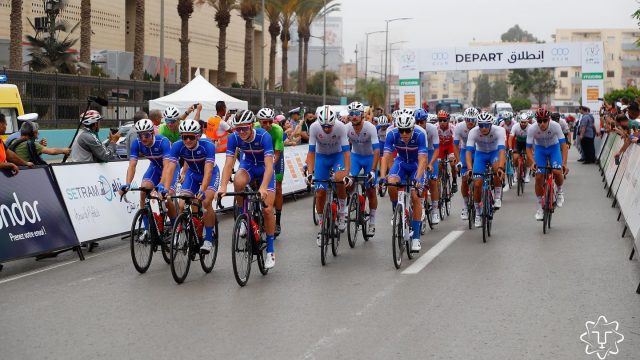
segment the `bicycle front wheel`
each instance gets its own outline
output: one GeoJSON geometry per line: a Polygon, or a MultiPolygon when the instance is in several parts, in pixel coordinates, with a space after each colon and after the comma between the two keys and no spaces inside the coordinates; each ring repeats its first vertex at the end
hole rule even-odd
{"type": "MultiPolygon", "coordinates": [[[[153,249],[151,235],[151,231],[144,228],[144,218],[150,219],[147,209],[142,209],[138,210],[134,217],[130,233],[130,247],[133,264],[136,270],[141,274],[147,271],[151,262],[153,254],[153,249]]],[[[154,223],[149,222],[149,228],[154,223]]]]}
{"type": "Polygon", "coordinates": [[[171,259],[170,265],[173,278],[179,284],[183,283],[188,274],[191,262],[191,238],[195,235],[191,228],[191,225],[186,214],[180,214],[176,220],[173,229],[170,249],[171,259]]]}
{"type": "Polygon", "coordinates": [[[393,215],[392,236],[392,249],[394,265],[396,269],[400,269],[402,262],[402,258],[405,248],[405,241],[403,235],[402,212],[402,208],[398,205],[395,210],[393,215]]]}
{"type": "Polygon", "coordinates": [[[347,229],[348,241],[351,248],[355,247],[357,240],[360,214],[360,205],[358,196],[358,192],[354,192],[351,197],[349,204],[348,211],[348,215],[347,222],[348,220],[347,229]]]}
{"type": "Polygon", "coordinates": [[[483,203],[482,210],[483,210],[482,217],[482,231],[483,243],[486,243],[488,235],[488,226],[489,207],[492,205],[489,202],[488,190],[487,189],[483,189],[482,198],[482,205],[483,203]]]}
{"type": "Polygon", "coordinates": [[[245,286],[249,279],[253,255],[252,242],[252,231],[246,214],[241,214],[236,218],[232,238],[232,262],[235,279],[240,286],[245,286]]]}
{"type": "Polygon", "coordinates": [[[320,245],[321,251],[321,262],[323,266],[326,265],[329,244],[331,240],[333,223],[332,220],[332,212],[330,202],[327,202],[324,207],[321,231],[321,241],[320,245]]]}
{"type": "Polygon", "coordinates": [[[314,193],[313,197],[312,214],[314,225],[316,225],[316,227],[319,223],[319,217],[316,211],[316,194],[314,193]]]}
{"type": "Polygon", "coordinates": [[[218,229],[218,221],[216,217],[216,221],[214,227],[214,237],[212,242],[213,246],[210,252],[207,254],[200,253],[200,256],[199,256],[202,269],[205,273],[209,273],[213,270],[217,257],[219,236],[218,229]]]}

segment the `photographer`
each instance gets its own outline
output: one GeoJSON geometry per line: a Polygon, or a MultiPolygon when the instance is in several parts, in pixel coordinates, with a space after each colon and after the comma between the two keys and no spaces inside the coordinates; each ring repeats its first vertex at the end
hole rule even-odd
{"type": "Polygon", "coordinates": [[[100,128],[100,121],[102,118],[99,112],[94,110],[90,110],[83,114],[82,126],[71,147],[71,153],[70,162],[106,162],[117,158],[115,151],[115,145],[120,136],[118,133],[109,133],[109,142],[106,146],[101,143],[98,138],[98,132],[100,128]]]}

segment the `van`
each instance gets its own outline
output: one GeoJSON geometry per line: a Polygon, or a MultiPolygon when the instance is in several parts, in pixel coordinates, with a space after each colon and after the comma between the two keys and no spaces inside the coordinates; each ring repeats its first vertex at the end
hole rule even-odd
{"type": "Polygon", "coordinates": [[[507,111],[513,113],[513,109],[510,103],[507,103],[503,101],[497,101],[492,104],[491,105],[491,111],[494,116],[496,116],[501,113],[507,111]]]}
{"type": "Polygon", "coordinates": [[[7,126],[6,135],[2,137],[6,140],[6,136],[18,130],[17,116],[24,115],[24,110],[18,89],[16,85],[2,83],[2,79],[3,75],[0,75],[0,113],[4,114],[7,122],[7,126]]]}

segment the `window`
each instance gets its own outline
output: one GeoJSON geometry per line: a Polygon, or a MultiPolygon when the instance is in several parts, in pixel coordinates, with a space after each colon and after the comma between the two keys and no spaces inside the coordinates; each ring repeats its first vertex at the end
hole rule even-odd
{"type": "Polygon", "coordinates": [[[574,77],[579,78],[581,77],[580,72],[578,71],[576,71],[574,75],[574,77]]]}
{"type": "Polygon", "coordinates": [[[568,77],[568,71],[560,71],[560,77],[564,77],[564,78],[568,77]]]}
{"type": "Polygon", "coordinates": [[[568,89],[565,87],[560,88],[561,92],[560,90],[561,95],[567,95],[568,93],[568,89]]]}
{"type": "Polygon", "coordinates": [[[431,99],[437,99],[438,98],[437,94],[432,94],[431,99]]]}
{"type": "Polygon", "coordinates": [[[612,78],[615,77],[615,72],[613,71],[607,71],[607,76],[608,78],[612,78]]]}

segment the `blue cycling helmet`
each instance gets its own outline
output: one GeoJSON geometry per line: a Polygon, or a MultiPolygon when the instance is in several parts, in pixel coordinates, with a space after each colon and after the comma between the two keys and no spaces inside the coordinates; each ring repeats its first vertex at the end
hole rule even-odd
{"type": "Polygon", "coordinates": [[[414,116],[416,121],[426,121],[428,117],[428,113],[424,109],[420,108],[414,112],[414,116]]]}

